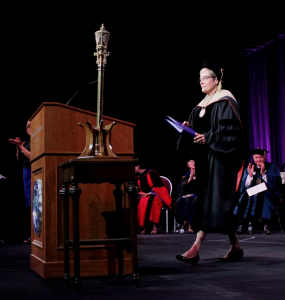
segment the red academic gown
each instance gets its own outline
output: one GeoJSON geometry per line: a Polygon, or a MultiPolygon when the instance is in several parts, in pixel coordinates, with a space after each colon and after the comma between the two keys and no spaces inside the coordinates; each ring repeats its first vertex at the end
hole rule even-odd
{"type": "Polygon", "coordinates": [[[171,207],[172,199],[168,192],[159,175],[156,171],[150,169],[146,169],[143,173],[137,176],[137,180],[139,191],[145,193],[153,193],[150,195],[145,196],[147,197],[142,197],[139,199],[137,215],[137,222],[141,228],[145,228],[150,220],[154,223],[159,224],[160,220],[160,215],[163,201],[170,209],[171,207]]]}

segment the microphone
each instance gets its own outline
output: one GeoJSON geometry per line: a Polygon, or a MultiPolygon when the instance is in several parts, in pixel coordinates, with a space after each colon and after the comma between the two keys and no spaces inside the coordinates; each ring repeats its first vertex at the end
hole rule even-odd
{"type": "Polygon", "coordinates": [[[87,84],[86,84],[77,90],[76,92],[70,99],[66,104],[67,106],[71,101],[81,89],[85,88],[85,87],[98,81],[98,79],[96,80],[91,82],[87,84]]]}

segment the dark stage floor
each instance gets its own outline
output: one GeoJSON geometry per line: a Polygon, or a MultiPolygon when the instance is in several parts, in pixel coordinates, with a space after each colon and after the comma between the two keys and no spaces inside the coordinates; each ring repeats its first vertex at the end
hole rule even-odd
{"type": "Polygon", "coordinates": [[[208,234],[200,251],[200,262],[194,267],[175,260],[175,254],[182,254],[194,241],[195,235],[174,233],[153,235],[138,235],[138,260],[140,280],[138,288],[133,288],[131,275],[126,276],[124,284],[119,284],[116,277],[102,277],[82,278],[82,286],[80,291],[75,291],[73,286],[65,286],[62,279],[44,280],[29,268],[30,245],[21,244],[22,239],[9,241],[0,247],[0,299],[30,299],[144,299],[189,299],[194,300],[199,299],[243,299],[247,300],[256,299],[262,300],[275,299],[285,299],[285,232],[276,231],[269,235],[258,233],[239,235],[240,242],[244,250],[244,257],[243,262],[217,263],[216,258],[224,255],[230,247],[226,236],[219,234],[208,234]]]}

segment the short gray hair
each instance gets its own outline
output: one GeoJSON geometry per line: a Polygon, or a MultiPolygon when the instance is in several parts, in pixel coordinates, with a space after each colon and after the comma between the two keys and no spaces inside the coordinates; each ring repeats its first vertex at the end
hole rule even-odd
{"type": "Polygon", "coordinates": [[[210,69],[209,68],[210,74],[212,77],[217,77],[215,73],[210,69]]]}

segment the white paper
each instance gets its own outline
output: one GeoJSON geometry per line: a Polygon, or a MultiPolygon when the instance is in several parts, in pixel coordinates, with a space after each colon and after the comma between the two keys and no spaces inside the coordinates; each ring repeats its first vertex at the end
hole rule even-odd
{"type": "Polygon", "coordinates": [[[182,198],[187,198],[193,196],[195,194],[186,194],[188,195],[183,195],[182,198]]]}
{"type": "Polygon", "coordinates": [[[249,196],[251,196],[261,192],[267,190],[267,188],[264,182],[262,183],[257,185],[253,187],[247,189],[247,192],[249,196]]]}
{"type": "Polygon", "coordinates": [[[282,180],[282,184],[285,184],[285,172],[280,172],[281,180],[282,180]]]}

